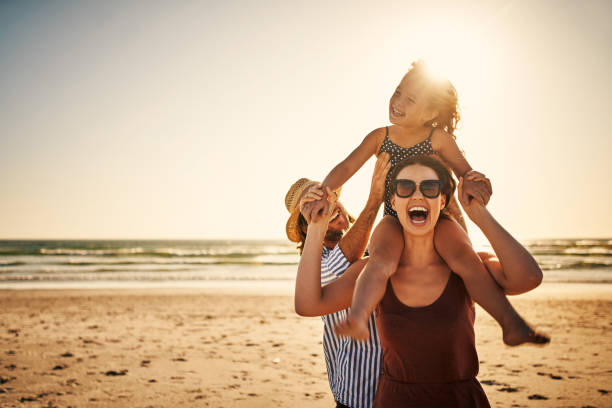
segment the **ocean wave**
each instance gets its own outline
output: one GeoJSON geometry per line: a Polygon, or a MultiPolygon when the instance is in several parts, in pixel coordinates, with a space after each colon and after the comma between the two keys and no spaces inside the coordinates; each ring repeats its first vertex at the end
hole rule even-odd
{"type": "Polygon", "coordinates": [[[264,247],[260,248],[254,247],[214,247],[210,248],[189,249],[177,248],[159,248],[152,251],[152,254],[160,256],[173,257],[249,257],[265,255],[291,255],[296,254],[296,250],[288,250],[284,248],[264,247]]]}
{"type": "Polygon", "coordinates": [[[550,270],[581,270],[604,269],[612,269],[612,263],[598,262],[595,261],[591,262],[587,262],[549,263],[539,262],[540,267],[543,271],[550,270]]]}
{"type": "Polygon", "coordinates": [[[132,272],[143,273],[149,273],[153,272],[154,273],[170,272],[193,271],[189,268],[153,268],[147,269],[145,268],[134,271],[126,271],[121,269],[113,268],[98,268],[87,272],[90,273],[110,273],[108,272],[117,273],[128,273],[132,272]]]}
{"type": "Polygon", "coordinates": [[[66,273],[75,273],[90,274],[110,272],[138,273],[143,272],[151,272],[156,273],[163,272],[186,271],[195,272],[210,271],[210,268],[239,267],[245,268],[249,270],[255,270],[261,267],[271,267],[277,269],[281,267],[290,267],[293,271],[297,266],[298,262],[292,262],[272,261],[274,262],[251,260],[246,261],[234,260],[211,260],[206,262],[153,263],[92,263],[88,262],[82,263],[67,263],[23,264],[12,267],[0,268],[0,275],[33,274],[52,275],[66,273]]]}
{"type": "Polygon", "coordinates": [[[217,275],[209,276],[200,276],[196,275],[184,276],[168,275],[160,276],[114,275],[112,277],[95,275],[67,274],[60,276],[36,275],[0,276],[0,282],[48,281],[57,281],[55,282],[70,281],[74,282],[81,281],[139,281],[144,282],[149,281],[153,282],[166,281],[260,281],[273,281],[284,280],[289,281],[293,280],[293,276],[259,276],[255,275],[241,276],[221,276],[217,275]]]}
{"type": "Polygon", "coordinates": [[[138,247],[134,248],[128,248],[106,249],[89,249],[67,248],[42,248],[38,251],[43,255],[67,255],[90,256],[105,256],[114,255],[118,256],[123,255],[128,255],[141,254],[145,252],[143,248],[138,247]]]}
{"type": "MultiPolygon", "coordinates": [[[[259,248],[212,248],[192,249],[170,248],[145,249],[141,248],[98,249],[58,248],[54,249],[40,248],[40,255],[69,256],[88,256],[111,257],[137,256],[146,257],[159,257],[170,258],[175,257],[179,258],[202,257],[233,257],[240,258],[267,255],[296,255],[296,250],[259,248]]],[[[22,255],[17,252],[12,255],[22,255]]]]}
{"type": "Polygon", "coordinates": [[[554,248],[561,249],[563,248],[578,247],[582,248],[587,247],[599,247],[612,248],[612,240],[606,239],[566,239],[562,240],[556,239],[551,240],[528,240],[524,242],[525,246],[532,249],[545,247],[550,249],[554,248]]]}
{"type": "MultiPolygon", "coordinates": [[[[95,266],[125,266],[127,270],[132,268],[136,270],[147,265],[178,266],[193,266],[191,267],[214,265],[241,265],[250,266],[267,265],[272,266],[277,265],[281,266],[286,265],[297,265],[300,260],[269,259],[267,260],[255,258],[247,259],[232,258],[224,259],[206,258],[208,259],[192,260],[185,259],[175,260],[161,260],[147,259],[131,261],[111,260],[72,260],[56,262],[50,261],[41,263],[39,262],[14,261],[15,262],[0,261],[0,271],[6,271],[10,267],[15,267],[24,266],[28,269],[35,267],[41,270],[47,270],[55,266],[64,266],[77,268],[95,266]]],[[[93,271],[91,268],[87,270],[93,271]]]]}
{"type": "Polygon", "coordinates": [[[26,262],[20,261],[16,261],[0,260],[0,268],[5,267],[13,266],[24,265],[26,264],[26,262]]]}
{"type": "Polygon", "coordinates": [[[612,256],[612,248],[607,247],[595,246],[596,247],[582,248],[568,248],[563,251],[564,254],[584,256],[598,255],[603,256],[612,256]]]}

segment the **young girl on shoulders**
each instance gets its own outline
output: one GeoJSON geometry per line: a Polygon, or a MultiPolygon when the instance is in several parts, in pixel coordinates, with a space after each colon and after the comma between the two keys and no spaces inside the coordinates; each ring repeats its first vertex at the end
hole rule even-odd
{"type": "MultiPolygon", "coordinates": [[[[342,185],[373,155],[389,152],[392,167],[407,157],[420,154],[435,155],[450,167],[456,176],[463,178],[463,188],[466,194],[484,205],[488,203],[492,190],[489,180],[480,173],[474,171],[456,144],[454,132],[459,118],[457,92],[449,80],[433,77],[423,61],[417,61],[403,78],[392,95],[389,104],[389,118],[392,125],[376,129],[366,136],[359,146],[331,171],[323,182],[323,188],[328,187],[333,191],[342,185]]],[[[481,257],[475,252],[467,235],[464,221],[454,196],[447,210],[455,220],[441,220],[435,229],[434,242],[436,250],[453,271],[461,277],[472,299],[481,305],[502,326],[504,343],[513,346],[528,342],[539,343],[548,342],[547,338],[536,333],[519,315],[508,301],[504,293],[487,271],[483,262],[490,262],[490,258],[481,257]]],[[[397,269],[404,245],[402,230],[395,212],[391,207],[389,179],[387,179],[384,217],[373,233],[369,247],[370,257],[358,280],[346,326],[342,326],[341,333],[358,339],[368,337],[367,323],[369,316],[384,294],[388,278],[397,269]]],[[[409,214],[410,219],[416,226],[427,218],[427,208],[412,208],[409,214]]],[[[524,279],[534,279],[526,274],[524,279]]],[[[321,200],[320,207],[326,204],[321,200]]]]}

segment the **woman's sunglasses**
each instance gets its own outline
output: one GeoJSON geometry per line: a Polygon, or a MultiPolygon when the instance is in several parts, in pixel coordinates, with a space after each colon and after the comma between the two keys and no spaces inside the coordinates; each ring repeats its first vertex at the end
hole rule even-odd
{"type": "MultiPolygon", "coordinates": [[[[405,179],[396,179],[392,181],[392,193],[393,193],[402,198],[410,197],[416,190],[417,184],[413,180],[405,179]]],[[[441,191],[441,180],[424,180],[418,185],[422,195],[428,198],[435,198],[439,196],[441,191]]]]}

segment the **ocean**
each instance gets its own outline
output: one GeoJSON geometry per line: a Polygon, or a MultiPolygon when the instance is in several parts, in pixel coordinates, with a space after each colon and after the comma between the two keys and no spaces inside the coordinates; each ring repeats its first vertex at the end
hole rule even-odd
{"type": "MultiPolygon", "coordinates": [[[[196,285],[209,281],[240,282],[290,281],[294,279],[299,257],[295,245],[286,241],[270,240],[0,240],[0,289],[66,288],[144,286],[153,283],[157,286],[196,285]]],[[[523,242],[544,270],[544,282],[569,282],[612,283],[612,239],[548,239],[523,242]]],[[[491,248],[481,247],[477,250],[486,250],[491,248]]]]}

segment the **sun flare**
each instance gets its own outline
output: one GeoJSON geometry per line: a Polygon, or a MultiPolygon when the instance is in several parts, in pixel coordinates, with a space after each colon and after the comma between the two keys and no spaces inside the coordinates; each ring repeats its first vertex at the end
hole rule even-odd
{"type": "Polygon", "coordinates": [[[464,27],[443,26],[426,39],[419,57],[426,60],[432,75],[449,79],[459,89],[468,89],[477,85],[483,77],[483,72],[479,67],[483,67],[484,59],[488,52],[487,45],[485,41],[473,31],[464,27]],[[451,47],[448,42],[452,41],[451,47]]]}

